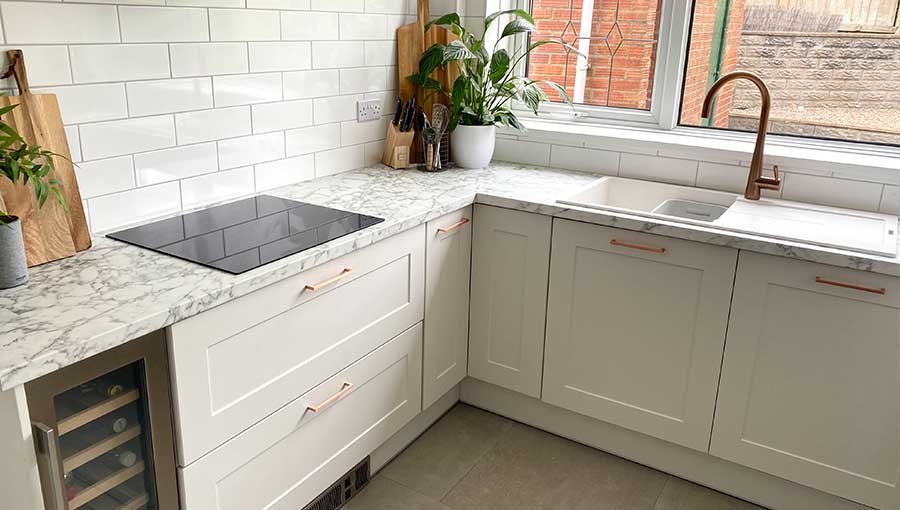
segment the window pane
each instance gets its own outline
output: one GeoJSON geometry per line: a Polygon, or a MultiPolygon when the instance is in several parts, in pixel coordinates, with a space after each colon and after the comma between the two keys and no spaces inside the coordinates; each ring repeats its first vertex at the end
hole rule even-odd
{"type": "MultiPolygon", "coordinates": [[[[560,41],[578,49],[586,58],[580,58],[578,54],[559,45],[545,45],[533,52],[528,63],[528,76],[533,79],[553,81],[565,87],[573,101],[580,104],[650,110],[659,25],[660,0],[533,0],[532,11],[538,29],[531,40],[546,39],[560,41]]],[[[558,96],[547,87],[548,96],[557,101],[558,96]]]]}
{"type": "Polygon", "coordinates": [[[681,124],[756,131],[760,107],[759,94],[751,83],[743,81],[725,87],[719,94],[710,120],[701,119],[701,107],[706,90],[722,75],[735,70],[755,72],[765,80],[772,94],[772,108],[768,131],[782,134],[865,142],[900,144],[900,37],[897,33],[898,0],[695,0],[681,117],[681,124]]]}

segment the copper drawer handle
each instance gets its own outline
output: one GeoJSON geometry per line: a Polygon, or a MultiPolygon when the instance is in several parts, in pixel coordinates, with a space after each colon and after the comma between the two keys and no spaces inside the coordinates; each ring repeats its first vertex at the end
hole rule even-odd
{"type": "Polygon", "coordinates": [[[461,220],[454,224],[447,227],[439,227],[437,230],[438,233],[447,233],[457,229],[470,222],[469,218],[462,218],[461,220]]]}
{"type": "Polygon", "coordinates": [[[315,291],[319,290],[336,282],[344,278],[352,273],[352,268],[346,267],[337,275],[331,278],[314,285],[310,284],[305,285],[305,290],[315,291]]]}
{"type": "Polygon", "coordinates": [[[876,294],[882,295],[886,295],[886,288],[878,288],[868,287],[840,282],[826,279],[816,275],[815,282],[817,283],[829,285],[876,294]]]}
{"type": "Polygon", "coordinates": [[[311,405],[307,406],[307,410],[314,413],[320,411],[329,406],[351,391],[354,386],[351,382],[344,382],[340,391],[339,391],[318,405],[311,405]]]}
{"type": "Polygon", "coordinates": [[[613,239],[609,241],[611,245],[628,248],[644,251],[661,254],[666,252],[666,248],[660,247],[653,247],[623,242],[613,239]]]}

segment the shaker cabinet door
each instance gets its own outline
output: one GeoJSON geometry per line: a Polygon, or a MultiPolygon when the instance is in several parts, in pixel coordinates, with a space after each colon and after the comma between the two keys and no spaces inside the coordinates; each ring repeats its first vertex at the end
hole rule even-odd
{"type": "Polygon", "coordinates": [[[708,451],[737,254],[737,250],[559,219],[554,222],[543,390],[543,400],[551,404],[694,449],[708,451]]]}
{"type": "Polygon", "coordinates": [[[423,382],[423,409],[428,407],[463,379],[467,372],[469,293],[472,237],[472,208],[468,207],[428,222],[426,230],[426,275],[423,382]]]}
{"type": "Polygon", "coordinates": [[[487,206],[476,205],[472,265],[469,355],[469,375],[477,378],[536,398],[540,397],[543,356],[547,284],[549,266],[551,219],[547,216],[487,206]]]}
{"type": "Polygon", "coordinates": [[[900,493],[897,488],[900,465],[900,399],[896,396],[900,383],[900,278],[771,256],[742,252],[739,261],[710,453],[717,456],[876,508],[900,509],[900,493]]]}

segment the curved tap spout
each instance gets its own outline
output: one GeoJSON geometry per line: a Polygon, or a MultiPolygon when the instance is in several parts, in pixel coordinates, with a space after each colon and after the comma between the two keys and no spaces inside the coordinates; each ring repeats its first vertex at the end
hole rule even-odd
{"type": "Polygon", "coordinates": [[[702,118],[709,118],[713,99],[721,88],[729,82],[741,79],[745,79],[753,83],[759,90],[761,97],[761,107],[756,141],[744,196],[749,200],[759,200],[761,189],[779,189],[781,183],[777,166],[774,166],[774,177],[766,177],[762,175],[763,171],[764,149],[767,129],[771,108],[771,95],[768,87],[761,77],[751,72],[736,71],[723,76],[713,84],[705,96],[702,108],[702,118]]]}

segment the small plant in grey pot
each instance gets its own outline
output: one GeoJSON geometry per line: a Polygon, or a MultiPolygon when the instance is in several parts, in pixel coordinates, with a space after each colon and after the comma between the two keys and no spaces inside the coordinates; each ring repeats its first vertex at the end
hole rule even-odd
{"type": "MultiPolygon", "coordinates": [[[[52,177],[54,166],[53,157],[60,156],[35,145],[30,145],[8,124],[2,121],[2,116],[16,108],[18,104],[0,107],[0,178],[7,178],[14,186],[32,184],[38,206],[43,207],[51,193],[62,206],[66,208],[65,200],[61,192],[61,182],[52,177]]],[[[0,202],[0,289],[14,287],[26,283],[28,279],[27,265],[20,218],[7,213],[0,202]]]]}

